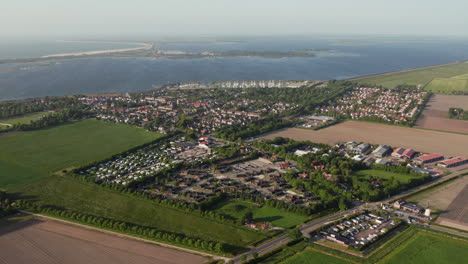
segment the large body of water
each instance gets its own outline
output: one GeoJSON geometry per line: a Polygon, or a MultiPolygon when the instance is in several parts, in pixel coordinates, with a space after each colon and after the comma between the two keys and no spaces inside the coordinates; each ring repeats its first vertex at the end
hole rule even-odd
{"type": "MultiPolygon", "coordinates": [[[[244,50],[293,51],[309,49],[328,49],[319,53],[318,57],[288,58],[214,58],[192,59],[164,59],[156,60],[148,58],[96,58],[55,60],[59,64],[47,65],[42,63],[0,64],[0,69],[23,68],[16,71],[0,72],[0,100],[9,100],[51,95],[88,94],[101,93],[143,91],[151,89],[152,85],[161,85],[169,82],[190,81],[255,80],[316,80],[343,79],[359,76],[468,59],[468,39],[423,39],[373,40],[367,39],[351,40],[320,37],[322,38],[282,39],[261,39],[238,42],[198,43],[174,43],[161,45],[163,49],[182,50],[191,52],[206,51],[244,50]]],[[[59,53],[133,47],[129,44],[45,42],[41,42],[36,45],[32,41],[21,45],[0,45],[0,58],[27,58],[59,53]]]]}

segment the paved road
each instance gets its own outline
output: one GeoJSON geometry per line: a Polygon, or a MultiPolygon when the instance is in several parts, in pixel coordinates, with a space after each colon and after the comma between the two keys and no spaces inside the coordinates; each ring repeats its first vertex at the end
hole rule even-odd
{"type": "MultiPolygon", "coordinates": [[[[315,230],[331,221],[359,211],[365,209],[365,207],[375,207],[382,203],[386,203],[395,200],[400,199],[409,195],[417,192],[425,188],[428,188],[442,183],[467,172],[465,171],[460,171],[458,172],[454,172],[448,175],[406,191],[381,201],[373,203],[369,203],[344,211],[335,213],[319,219],[315,220],[303,225],[300,229],[304,236],[309,237],[310,232],[315,230]]],[[[291,241],[287,235],[283,235],[267,242],[257,247],[250,250],[250,251],[244,254],[248,256],[248,259],[252,258],[252,255],[255,251],[260,256],[280,247],[291,241]]],[[[428,226],[431,228],[453,234],[463,236],[467,236],[467,234],[451,230],[447,231],[447,229],[435,226],[428,226]]],[[[241,262],[239,255],[238,257],[232,259],[236,264],[241,262]]]]}

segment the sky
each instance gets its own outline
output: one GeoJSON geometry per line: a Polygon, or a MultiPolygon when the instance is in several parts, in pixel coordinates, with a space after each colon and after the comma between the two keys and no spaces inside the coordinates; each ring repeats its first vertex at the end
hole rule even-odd
{"type": "Polygon", "coordinates": [[[273,35],[352,34],[428,35],[433,36],[459,35],[468,37],[467,0],[290,0],[0,0],[0,33],[4,36],[32,37],[41,36],[160,36],[273,35]]]}

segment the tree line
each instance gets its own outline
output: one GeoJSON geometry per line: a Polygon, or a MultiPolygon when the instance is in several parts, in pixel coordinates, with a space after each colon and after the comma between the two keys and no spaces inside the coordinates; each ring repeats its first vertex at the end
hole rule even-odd
{"type": "Polygon", "coordinates": [[[90,215],[63,209],[40,205],[23,200],[16,201],[18,207],[61,218],[68,219],[100,228],[111,230],[149,239],[163,242],[171,244],[180,245],[205,251],[221,254],[231,253],[234,248],[226,244],[219,242],[205,240],[186,236],[186,235],[159,230],[155,228],[147,227],[126,222],[111,219],[99,216],[90,215]]]}

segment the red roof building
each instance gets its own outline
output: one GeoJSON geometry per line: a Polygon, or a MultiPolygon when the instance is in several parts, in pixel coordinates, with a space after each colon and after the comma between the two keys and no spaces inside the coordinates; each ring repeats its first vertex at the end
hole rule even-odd
{"type": "Polygon", "coordinates": [[[414,160],[420,163],[430,163],[439,161],[444,159],[444,157],[442,155],[433,153],[435,154],[422,155],[414,160]]]}
{"type": "Polygon", "coordinates": [[[438,164],[439,165],[446,168],[455,167],[463,165],[468,163],[468,158],[460,157],[454,157],[456,158],[448,159],[443,161],[438,164]]]}

